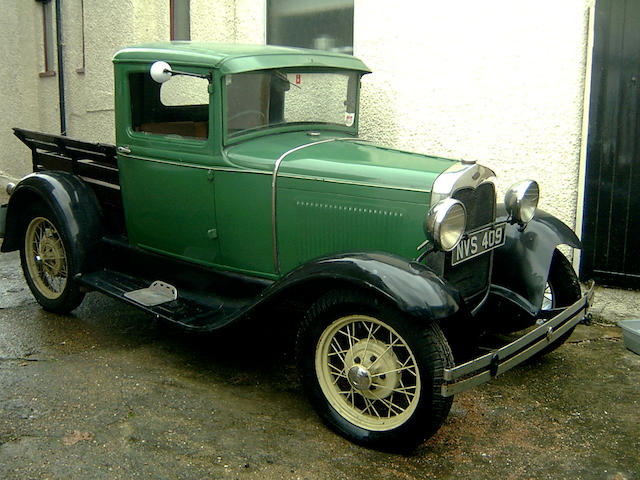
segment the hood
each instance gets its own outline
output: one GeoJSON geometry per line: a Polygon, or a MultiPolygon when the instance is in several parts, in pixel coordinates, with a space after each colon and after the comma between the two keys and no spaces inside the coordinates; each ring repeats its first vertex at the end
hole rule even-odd
{"type": "Polygon", "coordinates": [[[347,138],[325,133],[315,136],[309,136],[305,131],[264,136],[232,146],[226,150],[227,161],[238,168],[273,172],[277,160],[284,155],[279,166],[278,175],[353,183],[397,189],[430,192],[435,179],[456,161],[383,147],[355,138],[347,138]],[[286,155],[284,153],[304,145],[309,145],[286,155]]]}

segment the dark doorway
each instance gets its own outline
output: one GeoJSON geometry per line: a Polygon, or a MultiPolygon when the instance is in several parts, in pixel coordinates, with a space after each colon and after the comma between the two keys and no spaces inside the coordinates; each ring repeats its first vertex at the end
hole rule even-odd
{"type": "Polygon", "coordinates": [[[585,205],[583,231],[584,249],[582,255],[581,278],[593,278],[601,284],[640,289],[640,155],[638,138],[640,134],[639,100],[640,80],[640,2],[636,0],[596,0],[595,29],[587,153],[585,205]]]}

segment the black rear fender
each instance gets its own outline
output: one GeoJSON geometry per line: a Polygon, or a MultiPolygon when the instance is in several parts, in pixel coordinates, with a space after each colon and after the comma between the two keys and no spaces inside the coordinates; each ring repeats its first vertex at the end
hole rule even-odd
{"type": "Polygon", "coordinates": [[[102,211],[94,193],[88,185],[78,177],[69,173],[54,171],[32,173],[19,182],[9,200],[8,206],[5,237],[0,251],[7,252],[20,249],[26,221],[25,214],[31,206],[40,203],[48,207],[61,224],[69,240],[74,247],[72,254],[76,257],[77,265],[86,264],[84,259],[92,263],[96,260],[95,255],[87,255],[97,249],[102,231],[102,211]]]}

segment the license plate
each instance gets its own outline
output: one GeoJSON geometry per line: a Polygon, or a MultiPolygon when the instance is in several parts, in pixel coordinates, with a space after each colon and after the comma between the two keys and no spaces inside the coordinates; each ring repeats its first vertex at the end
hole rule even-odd
{"type": "Polygon", "coordinates": [[[501,223],[472,232],[466,235],[452,252],[452,265],[456,265],[504,245],[506,237],[505,232],[505,223],[501,223]]]}

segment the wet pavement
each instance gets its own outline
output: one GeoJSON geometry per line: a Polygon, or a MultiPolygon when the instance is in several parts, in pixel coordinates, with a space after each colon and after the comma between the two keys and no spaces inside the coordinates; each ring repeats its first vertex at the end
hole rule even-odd
{"type": "Polygon", "coordinates": [[[71,316],[50,315],[36,306],[20,274],[18,254],[0,254],[0,479],[207,479],[463,479],[640,479],[640,357],[624,348],[619,327],[607,324],[606,310],[591,327],[580,325],[568,343],[542,359],[522,365],[490,383],[455,397],[449,418],[437,434],[409,456],[387,454],[357,447],[328,430],[316,417],[300,388],[286,335],[264,326],[276,325],[278,318],[259,318],[254,328],[222,336],[193,336],[158,323],[137,310],[93,292],[71,316]]]}

